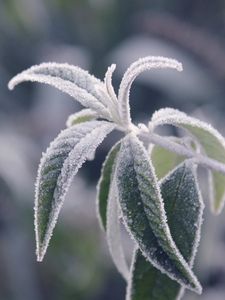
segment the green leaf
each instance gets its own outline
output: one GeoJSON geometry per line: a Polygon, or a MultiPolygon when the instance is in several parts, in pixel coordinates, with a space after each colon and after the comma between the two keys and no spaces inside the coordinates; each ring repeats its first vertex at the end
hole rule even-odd
{"type": "Polygon", "coordinates": [[[98,183],[97,188],[97,201],[96,199],[97,207],[97,214],[99,218],[99,222],[102,229],[106,231],[107,217],[107,206],[110,187],[112,176],[113,169],[115,165],[115,161],[117,156],[120,149],[120,142],[119,142],[111,149],[104,162],[101,171],[101,176],[98,183]]]}
{"type": "Polygon", "coordinates": [[[209,170],[209,179],[210,197],[211,209],[213,213],[218,214],[222,211],[224,205],[225,199],[225,175],[221,173],[215,171],[209,170]]]}
{"type": "Polygon", "coordinates": [[[82,110],[76,113],[70,115],[68,118],[66,123],[67,127],[70,127],[77,124],[93,120],[95,120],[98,116],[96,112],[90,109],[82,109],[82,110]]]}
{"type": "MultiPolygon", "coordinates": [[[[180,165],[163,180],[161,184],[161,190],[164,201],[166,213],[167,213],[168,223],[171,233],[176,244],[181,253],[190,266],[193,266],[194,259],[199,241],[202,221],[203,204],[196,178],[196,168],[188,162],[180,165]]],[[[136,250],[134,254],[132,266],[132,276],[128,291],[128,299],[133,300],[171,300],[180,299],[180,296],[183,294],[184,290],[179,284],[155,268],[145,259],[140,250],[136,250]]]]}
{"type": "Polygon", "coordinates": [[[116,177],[114,176],[111,181],[109,194],[107,208],[107,228],[106,232],[107,236],[107,240],[112,259],[119,272],[120,272],[126,281],[128,281],[129,275],[129,270],[125,256],[122,243],[120,225],[120,220],[119,216],[120,214],[120,210],[118,200],[118,190],[116,184],[116,177]]]}
{"type": "MultiPolygon", "coordinates": [[[[225,164],[225,141],[222,135],[218,131],[208,124],[188,116],[184,113],[174,109],[168,108],[164,109],[161,109],[154,114],[150,123],[150,126],[156,127],[156,126],[165,124],[172,125],[182,128],[199,142],[202,147],[203,151],[208,157],[216,160],[220,162],[225,164]]],[[[212,173],[210,182],[212,185],[212,193],[213,199],[211,199],[211,207],[213,212],[217,214],[220,213],[224,205],[225,199],[225,175],[219,173],[215,171],[211,171],[212,173]]]]}
{"type": "Polygon", "coordinates": [[[103,140],[109,132],[113,130],[115,126],[111,123],[103,121],[91,121],[76,125],[62,131],[59,135],[50,145],[46,152],[43,156],[40,163],[36,184],[35,207],[35,223],[37,250],[37,255],[38,261],[42,260],[46,251],[61,208],[70,185],[74,176],[82,165],[90,156],[94,154],[97,147],[103,140]]]}
{"type": "Polygon", "coordinates": [[[118,270],[127,281],[129,275],[129,271],[126,260],[124,254],[121,240],[120,227],[119,213],[118,198],[118,192],[115,180],[115,169],[118,153],[120,149],[120,142],[118,142],[110,151],[106,158],[101,171],[101,176],[97,188],[97,214],[99,218],[99,223],[103,230],[106,230],[107,236],[107,240],[110,252],[113,260],[118,270]]]}
{"type": "Polygon", "coordinates": [[[151,163],[147,152],[141,143],[135,135],[129,134],[122,140],[116,171],[119,194],[119,198],[125,224],[128,230],[138,245],[144,256],[157,268],[164,272],[170,277],[186,287],[200,293],[201,287],[197,279],[184,259],[173,240],[166,220],[166,216],[162,199],[158,183],[154,173],[154,169],[151,163]]]}
{"type": "Polygon", "coordinates": [[[164,148],[157,145],[153,145],[151,148],[150,152],[150,156],[158,179],[162,178],[183,161],[185,160],[185,157],[181,156],[174,152],[169,151],[169,150],[164,148]]]}

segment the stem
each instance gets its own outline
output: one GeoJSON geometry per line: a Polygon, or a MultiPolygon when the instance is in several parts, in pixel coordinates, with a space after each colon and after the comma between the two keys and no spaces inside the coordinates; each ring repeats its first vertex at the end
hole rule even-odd
{"type": "Polygon", "coordinates": [[[195,152],[191,150],[180,144],[174,142],[170,140],[166,137],[160,136],[156,134],[152,133],[142,132],[139,131],[139,136],[141,137],[150,143],[152,143],[160,146],[178,154],[182,156],[185,156],[189,158],[194,158],[196,163],[208,168],[215,170],[221,173],[225,174],[225,164],[219,162],[215,160],[201,154],[195,152]]]}

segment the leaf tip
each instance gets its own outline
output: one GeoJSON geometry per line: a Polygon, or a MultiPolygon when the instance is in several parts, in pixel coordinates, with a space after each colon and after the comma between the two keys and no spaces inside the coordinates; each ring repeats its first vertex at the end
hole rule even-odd
{"type": "Polygon", "coordinates": [[[15,86],[14,80],[14,76],[8,83],[8,88],[9,90],[13,90],[15,86]]]}

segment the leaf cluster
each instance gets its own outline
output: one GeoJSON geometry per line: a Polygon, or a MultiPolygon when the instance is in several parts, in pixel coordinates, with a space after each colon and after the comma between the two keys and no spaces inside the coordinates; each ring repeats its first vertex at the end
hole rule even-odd
{"type": "Polygon", "coordinates": [[[54,140],[43,155],[39,166],[36,184],[35,203],[35,227],[38,261],[42,261],[45,254],[62,206],[73,178],[86,160],[94,157],[97,148],[108,134],[115,129],[123,132],[125,136],[114,145],[107,156],[103,166],[97,189],[97,212],[102,229],[106,232],[109,249],[113,260],[118,270],[127,282],[127,291],[126,300],[167,300],[180,299],[186,288],[201,294],[202,288],[193,270],[193,266],[200,238],[203,209],[203,203],[197,177],[197,168],[199,164],[207,168],[212,212],[219,213],[223,208],[225,197],[225,140],[214,127],[171,108],[161,109],[154,113],[148,125],[141,124],[137,126],[133,124],[130,116],[129,95],[131,86],[135,78],[143,71],[158,68],[169,68],[181,71],[183,66],[175,60],[162,57],[145,57],[133,63],[127,70],[122,79],[117,96],[112,85],[112,76],[115,69],[115,64],[108,68],[103,82],[78,67],[66,64],[46,63],[32,67],[15,76],[9,83],[10,90],[23,81],[34,81],[51,85],[66,93],[82,104],[86,108],[68,117],[67,126],[54,140]],[[120,227],[122,221],[135,245],[131,266],[127,263],[122,244],[120,227]],[[186,134],[186,138],[163,137],[155,133],[156,128],[166,124],[181,128],[186,134]]]}

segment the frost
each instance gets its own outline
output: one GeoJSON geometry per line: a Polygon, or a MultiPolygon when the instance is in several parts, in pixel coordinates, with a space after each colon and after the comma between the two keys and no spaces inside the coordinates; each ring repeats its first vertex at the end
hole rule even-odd
{"type": "Polygon", "coordinates": [[[147,152],[135,135],[131,134],[124,138],[118,158],[117,172],[117,176],[120,204],[126,226],[138,245],[144,256],[157,268],[170,277],[188,288],[200,293],[201,289],[199,282],[183,258],[180,252],[173,241],[167,222],[163,203],[156,177],[147,152]],[[136,204],[140,201],[142,205],[136,204]]]}
{"type": "Polygon", "coordinates": [[[94,153],[97,147],[103,140],[109,132],[113,130],[115,126],[111,123],[103,121],[90,121],[85,123],[73,126],[61,132],[57,138],[52,142],[46,152],[43,156],[39,167],[36,185],[35,208],[35,225],[38,261],[42,260],[46,251],[50,239],[58,217],[58,215],[73,177],[88,157],[94,153]]]}
{"type": "Polygon", "coordinates": [[[116,185],[116,181],[115,178],[114,178],[110,187],[108,203],[107,216],[107,240],[110,252],[115,265],[120,273],[121,273],[127,282],[129,275],[129,271],[127,263],[125,257],[122,245],[120,229],[119,213],[118,198],[118,193],[116,185]]]}
{"type": "Polygon", "coordinates": [[[117,96],[112,84],[112,78],[116,65],[112,64],[107,70],[103,82],[78,67],[65,64],[45,63],[31,67],[14,77],[8,84],[10,90],[23,81],[35,81],[51,85],[71,96],[87,108],[68,117],[67,126],[50,145],[40,162],[36,184],[35,203],[35,229],[38,261],[42,260],[46,251],[62,205],[73,178],[85,161],[94,158],[97,147],[114,128],[124,132],[126,136],[111,149],[103,165],[97,189],[97,212],[101,226],[106,232],[108,244],[112,258],[119,271],[128,282],[127,300],[148,300],[151,294],[152,299],[172,300],[180,298],[186,287],[201,294],[201,287],[192,269],[200,237],[203,205],[197,182],[195,162],[209,168],[208,176],[212,210],[217,213],[221,211],[225,201],[225,139],[211,126],[172,108],[162,109],[154,113],[148,127],[143,124],[134,125],[131,121],[129,102],[129,92],[134,79],[144,70],[170,68],[182,72],[182,65],[174,59],[150,56],[138,60],[129,67],[122,78],[117,96]],[[121,218],[136,247],[130,271],[128,267],[121,242],[120,221],[121,218]],[[156,126],[170,124],[184,129],[189,135],[189,140],[162,137],[154,133],[156,126]],[[151,144],[149,154],[136,135],[151,144]],[[99,118],[108,121],[95,121],[99,118]]]}
{"type": "MultiPolygon", "coordinates": [[[[153,114],[151,122],[149,124],[150,128],[154,128],[157,126],[166,124],[173,125],[179,127],[183,129],[188,133],[201,145],[203,153],[207,155],[208,157],[216,160],[224,164],[225,162],[225,141],[222,135],[215,129],[211,125],[188,116],[184,113],[174,109],[168,108],[160,109],[160,110],[153,114]]],[[[225,199],[225,175],[215,171],[212,171],[212,175],[210,175],[210,183],[212,184],[211,191],[211,205],[213,213],[220,213],[224,205],[225,199]]]]}
{"type": "Polygon", "coordinates": [[[115,105],[116,103],[117,105],[117,97],[112,84],[112,77],[114,70],[115,72],[116,65],[114,64],[112,64],[108,69],[105,75],[105,79],[104,80],[106,87],[107,91],[111,98],[115,105]]]}
{"type": "Polygon", "coordinates": [[[104,117],[109,117],[110,114],[107,108],[101,103],[101,99],[98,94],[95,87],[98,86],[105,86],[102,82],[96,78],[80,68],[75,66],[71,66],[67,64],[47,63],[42,63],[44,64],[37,65],[30,68],[17,75],[9,82],[8,86],[11,90],[17,85],[25,81],[38,82],[48,84],[55,87],[60,90],[66,93],[75,99],[79,102],[84,106],[90,108],[94,110],[104,117]]]}
{"type": "MultiPolygon", "coordinates": [[[[182,254],[192,268],[200,238],[200,233],[202,222],[202,215],[204,206],[199,189],[196,176],[196,168],[191,162],[187,161],[186,163],[182,163],[165,178],[162,181],[161,185],[162,195],[164,199],[166,212],[168,219],[168,224],[175,242],[182,254]]],[[[127,295],[126,300],[143,300],[154,299],[171,300],[180,299],[184,292],[184,288],[152,266],[142,255],[139,249],[136,249],[133,256],[129,283],[127,289],[127,295]]]]}
{"type": "Polygon", "coordinates": [[[66,122],[66,126],[69,127],[70,127],[77,124],[84,122],[93,120],[97,118],[98,116],[96,112],[90,109],[84,109],[76,113],[70,115],[67,120],[66,122]]]}
{"type": "Polygon", "coordinates": [[[136,77],[144,71],[150,70],[153,69],[159,69],[168,68],[175,69],[178,71],[182,71],[182,64],[175,60],[163,57],[159,57],[149,56],[148,57],[142,58],[133,63],[127,70],[124,75],[121,82],[119,89],[118,99],[119,105],[119,110],[121,117],[121,118],[128,127],[131,123],[130,111],[129,100],[129,95],[131,86],[136,77]]]}
{"type": "Polygon", "coordinates": [[[118,205],[118,193],[114,176],[115,172],[116,162],[118,154],[120,147],[120,142],[118,142],[111,150],[107,156],[102,168],[101,172],[101,176],[97,188],[97,213],[99,220],[101,226],[103,230],[106,230],[107,236],[107,240],[110,252],[113,260],[118,270],[123,276],[127,280],[129,272],[123,249],[121,240],[119,215],[120,213],[118,205]]]}

